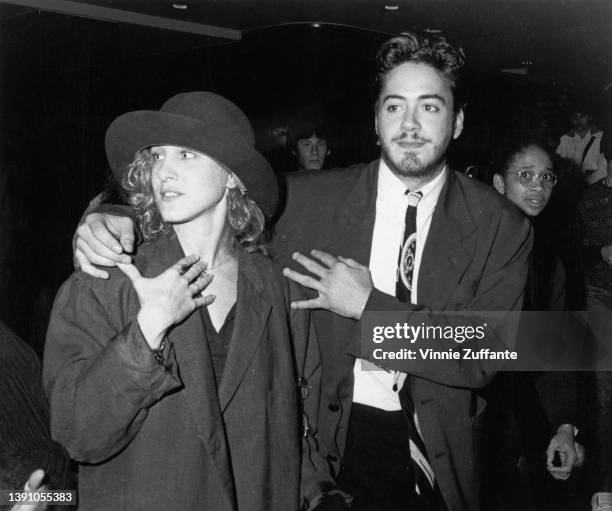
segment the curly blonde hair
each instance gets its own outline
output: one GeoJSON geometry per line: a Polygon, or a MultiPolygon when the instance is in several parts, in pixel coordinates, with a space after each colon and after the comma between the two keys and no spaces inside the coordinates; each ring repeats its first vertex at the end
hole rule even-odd
{"type": "MultiPolygon", "coordinates": [[[[141,233],[145,241],[154,240],[169,229],[169,225],[164,222],[155,201],[151,180],[151,174],[155,161],[149,148],[138,151],[123,177],[122,186],[125,192],[127,202],[134,208],[141,233]]],[[[228,189],[228,201],[227,218],[234,240],[248,251],[268,253],[266,246],[267,239],[266,226],[266,217],[258,205],[237,187],[228,189]]],[[[236,181],[241,182],[235,174],[236,181]]]]}

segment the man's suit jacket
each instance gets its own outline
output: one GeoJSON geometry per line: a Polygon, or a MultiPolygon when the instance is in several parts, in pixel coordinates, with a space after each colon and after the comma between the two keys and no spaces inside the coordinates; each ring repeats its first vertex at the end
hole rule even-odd
{"type": "MultiPolygon", "coordinates": [[[[303,406],[315,405],[311,420],[316,423],[318,389],[317,378],[318,357],[317,344],[310,327],[309,314],[290,310],[289,301],[304,296],[299,289],[282,276],[279,269],[268,258],[240,250],[236,313],[229,349],[218,391],[201,315],[197,310],[167,334],[163,366],[156,361],[136,322],[139,300],[129,279],[117,269],[111,269],[110,280],[95,279],[79,271],[71,276],[58,293],[51,318],[45,349],[44,380],[51,403],[52,436],[65,446],[79,465],[79,496],[81,509],[119,510],[206,509],[218,511],[242,510],[282,511],[299,509],[302,416],[297,377],[305,375],[312,390],[303,406]]],[[[144,276],[156,276],[185,256],[175,235],[171,233],[158,241],[140,246],[134,262],[144,276]]]]}
{"type": "MultiPolygon", "coordinates": [[[[407,304],[374,289],[365,310],[388,310],[405,311],[408,323],[412,311],[495,311],[520,309],[527,272],[527,260],[531,245],[531,229],[522,214],[493,189],[454,172],[449,172],[434,212],[422,258],[418,281],[418,305],[407,304]]],[[[366,266],[369,261],[375,217],[379,161],[339,170],[300,173],[289,177],[286,207],[276,227],[275,252],[281,256],[283,264],[292,265],[289,257],[295,250],[308,254],[314,248],[355,259],[366,266]]],[[[482,408],[473,390],[485,385],[492,375],[476,363],[471,367],[411,377],[413,397],[428,454],[442,493],[450,511],[477,509],[477,482],[473,425],[482,408]]],[[[358,322],[319,309],[313,315],[319,339],[323,369],[322,392],[318,431],[321,451],[335,475],[340,470],[352,400],[354,359],[360,351],[358,322]]]]}

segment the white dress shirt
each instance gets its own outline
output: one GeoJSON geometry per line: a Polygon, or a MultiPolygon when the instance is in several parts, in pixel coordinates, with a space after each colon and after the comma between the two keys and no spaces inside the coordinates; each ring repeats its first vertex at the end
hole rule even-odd
{"type": "Polygon", "coordinates": [[[571,160],[580,167],[585,148],[593,136],[595,138],[588,151],[580,168],[583,172],[587,170],[594,171],[587,176],[587,183],[592,184],[607,176],[607,162],[601,151],[600,145],[602,134],[601,130],[594,133],[590,131],[582,138],[575,131],[572,137],[568,134],[561,136],[559,145],[555,152],[560,156],[571,160]]]}
{"type": "MultiPolygon", "coordinates": [[[[395,296],[399,253],[403,240],[405,224],[405,214],[408,203],[405,185],[388,167],[381,158],[379,166],[375,219],[369,266],[375,288],[385,293],[395,296]]],[[[354,382],[353,401],[359,403],[388,411],[401,410],[398,393],[392,388],[401,389],[406,376],[404,373],[389,372],[382,369],[376,370],[371,363],[357,359],[354,368],[354,382]]],[[[446,179],[446,167],[438,176],[417,191],[421,191],[423,195],[417,206],[416,224],[417,228],[417,237],[411,296],[411,303],[417,303],[418,291],[418,277],[422,256],[434,210],[446,179]]]]}

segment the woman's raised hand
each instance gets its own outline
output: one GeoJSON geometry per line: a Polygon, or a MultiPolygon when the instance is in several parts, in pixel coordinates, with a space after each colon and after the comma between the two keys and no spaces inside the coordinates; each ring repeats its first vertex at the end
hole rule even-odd
{"type": "Polygon", "coordinates": [[[182,321],[198,307],[209,305],[216,298],[212,295],[201,296],[201,292],[209,285],[213,277],[205,272],[206,264],[200,261],[199,256],[191,255],[181,259],[175,264],[155,278],[144,278],[133,264],[118,264],[119,268],[129,277],[139,298],[141,307],[137,317],[140,328],[151,349],[158,349],[166,332],[169,327],[182,321]]]}

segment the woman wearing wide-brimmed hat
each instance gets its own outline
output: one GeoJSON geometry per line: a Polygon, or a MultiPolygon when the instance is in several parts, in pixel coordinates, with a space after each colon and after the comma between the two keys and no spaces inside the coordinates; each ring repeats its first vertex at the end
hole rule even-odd
{"type": "Polygon", "coordinates": [[[254,148],[253,132],[245,115],[230,101],[208,91],[175,95],[157,111],[137,111],[118,117],[107,130],[106,147],[110,165],[135,211],[145,242],[139,247],[133,263],[110,270],[111,279],[99,280],[77,271],[61,288],[53,309],[45,351],[44,379],[51,403],[52,433],[79,463],[79,500],[82,509],[213,510],[295,510],[315,496],[313,456],[300,455],[304,421],[316,421],[319,365],[316,341],[307,313],[289,308],[299,291],[261,251],[264,213],[273,213],[277,199],[277,185],[272,169],[254,148]]]}

